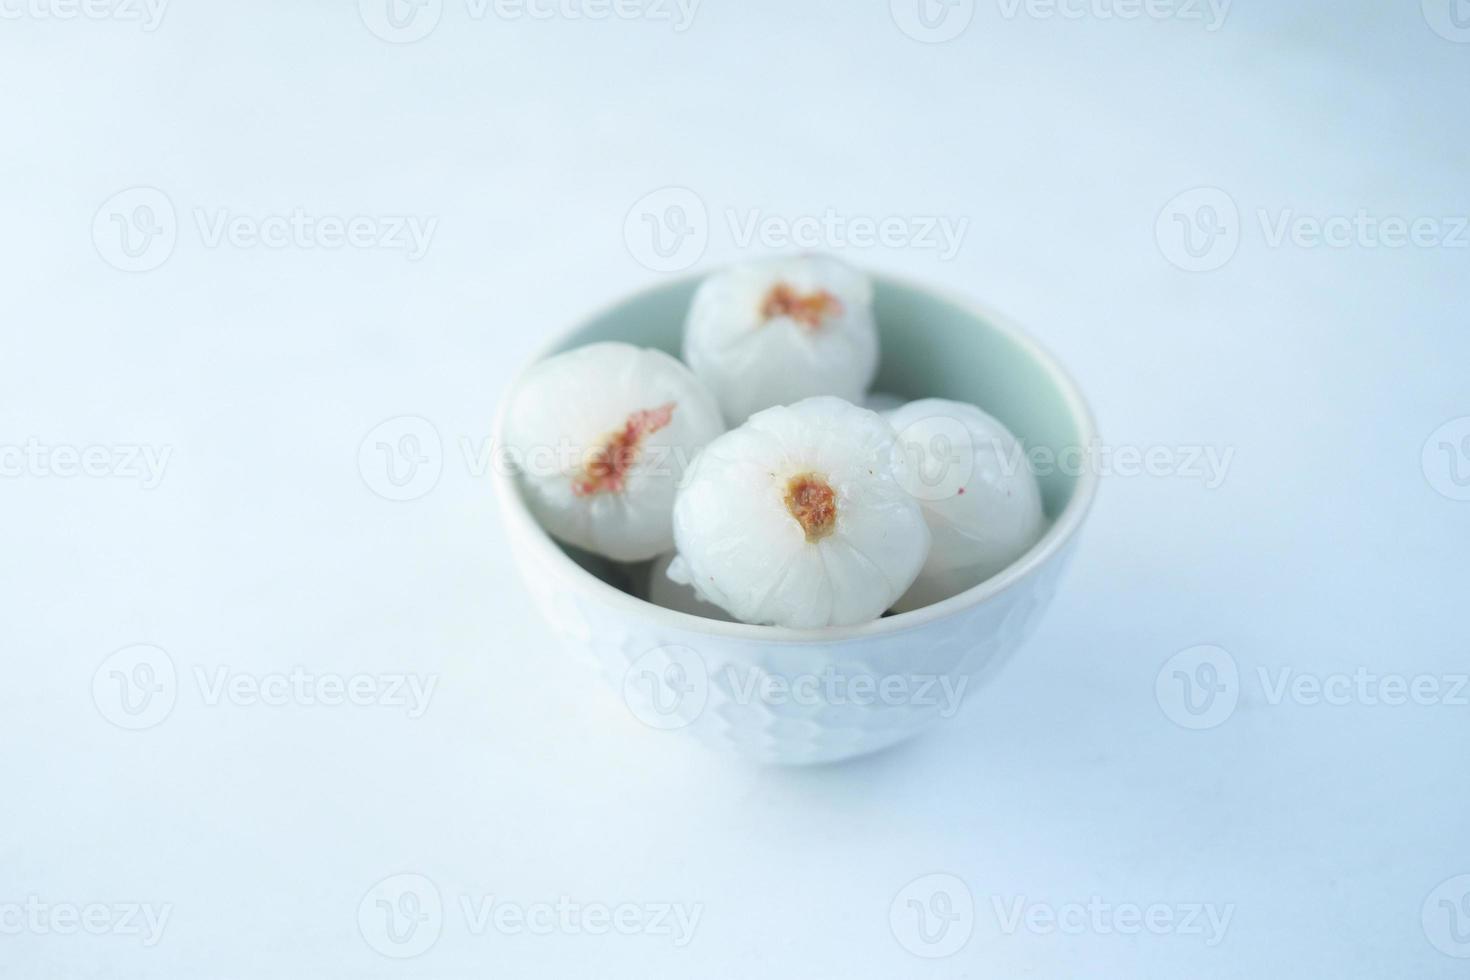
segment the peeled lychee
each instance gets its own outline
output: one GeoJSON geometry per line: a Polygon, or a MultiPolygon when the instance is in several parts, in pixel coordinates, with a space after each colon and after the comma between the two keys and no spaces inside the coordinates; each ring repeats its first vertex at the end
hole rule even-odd
{"type": "Polygon", "coordinates": [[[800,628],[853,625],[877,618],[909,588],[929,552],[929,532],[918,501],[899,484],[892,469],[895,441],[893,430],[881,416],[834,397],[816,397],[756,413],[742,426],[712,441],[697,458],[674,504],[674,532],[681,561],[674,565],[702,596],[744,622],[800,628]]]}
{"type": "Polygon", "coordinates": [[[938,398],[914,401],[886,415],[898,435],[899,446],[895,470],[902,485],[920,502],[933,539],[928,557],[915,582],[894,607],[897,612],[915,609],[950,597],[975,586],[1015,561],[1039,539],[1046,527],[1039,487],[1022,446],[1001,423],[973,405],[938,398]]]}
{"type": "Polygon", "coordinates": [[[648,601],[661,607],[693,615],[725,622],[733,621],[732,617],[721,608],[702,599],[687,581],[687,577],[676,571],[677,579],[670,576],[670,565],[679,560],[675,553],[668,553],[655,560],[650,571],[647,592],[648,601]]]}
{"type": "Polygon", "coordinates": [[[859,403],[878,370],[879,340],[872,308],[873,288],[867,276],[834,259],[818,255],[757,261],[731,267],[704,280],[695,295],[685,326],[684,359],[714,394],[729,424],[737,425],[759,410],[819,395],[831,395],[859,403]]]}
{"type": "Polygon", "coordinates": [[[651,558],[673,547],[671,514],[677,486],[694,455],[725,429],[716,404],[705,388],[682,363],[660,351],[610,342],[593,344],[545,359],[526,372],[512,400],[505,429],[508,453],[529,508],[549,533],[565,542],[615,560],[636,561],[651,558]]]}

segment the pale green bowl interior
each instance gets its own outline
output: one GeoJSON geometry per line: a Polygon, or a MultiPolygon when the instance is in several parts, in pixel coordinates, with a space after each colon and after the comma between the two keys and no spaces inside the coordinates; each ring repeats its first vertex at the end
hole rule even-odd
{"type": "MultiPolygon", "coordinates": [[[[910,399],[940,397],[975,404],[1002,422],[1027,448],[1046,447],[1054,453],[1081,444],[1079,425],[1065,394],[1031,348],[966,307],[906,284],[878,277],[875,281],[875,310],[881,334],[881,367],[874,389],[910,399]]],[[[601,313],[568,337],[559,349],[571,349],[595,341],[615,340],[660,349],[679,357],[684,319],[698,281],[690,279],[645,292],[601,313]]],[[[1054,520],[1077,491],[1078,478],[1053,465],[1039,476],[1046,512],[1054,520]]]]}

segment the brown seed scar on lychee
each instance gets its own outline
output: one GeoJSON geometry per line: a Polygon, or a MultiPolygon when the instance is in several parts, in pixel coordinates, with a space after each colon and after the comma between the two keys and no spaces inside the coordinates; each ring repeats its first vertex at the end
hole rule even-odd
{"type": "Polygon", "coordinates": [[[617,493],[624,489],[628,472],[636,461],[647,436],[662,429],[670,423],[676,407],[675,401],[654,408],[636,411],[629,416],[622,428],[609,434],[584,465],[582,473],[573,482],[573,491],[578,496],[588,496],[604,492],[617,493]]]}
{"type": "Polygon", "coordinates": [[[835,529],[837,508],[835,492],[823,476],[812,473],[804,473],[793,477],[788,481],[784,501],[789,512],[801,526],[809,543],[814,543],[830,535],[835,529]]]}
{"type": "Polygon", "coordinates": [[[762,303],[761,314],[765,322],[780,317],[787,317],[812,330],[819,329],[826,318],[840,314],[843,308],[842,303],[832,294],[824,290],[802,293],[786,283],[777,283],[767,294],[762,303]]]}

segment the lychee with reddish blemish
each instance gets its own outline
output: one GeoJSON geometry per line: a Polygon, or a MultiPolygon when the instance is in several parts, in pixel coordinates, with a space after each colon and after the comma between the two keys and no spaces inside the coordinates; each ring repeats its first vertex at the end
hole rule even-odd
{"type": "Polygon", "coordinates": [[[608,341],[552,356],[533,366],[519,382],[507,415],[504,454],[514,468],[526,502],[543,527],[557,539],[615,560],[639,562],[669,550],[673,544],[671,517],[676,489],[692,459],[725,428],[713,397],[684,365],[662,352],[608,341]]]}
{"type": "Polygon", "coordinates": [[[573,484],[573,490],[580,497],[602,492],[620,493],[625,487],[628,471],[637,460],[647,436],[667,426],[672,419],[676,404],[671,402],[653,409],[639,410],[632,413],[621,430],[611,434],[600,447],[594,451],[573,484]]]}

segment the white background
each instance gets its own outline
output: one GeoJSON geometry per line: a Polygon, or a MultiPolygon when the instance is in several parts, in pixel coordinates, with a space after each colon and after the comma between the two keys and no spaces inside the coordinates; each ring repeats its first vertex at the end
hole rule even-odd
{"type": "Polygon", "coordinates": [[[0,527],[0,977],[40,977],[1466,976],[1470,909],[1454,912],[1470,874],[1469,707],[1451,694],[1469,659],[1465,426],[1431,434],[1470,413],[1470,250],[1451,218],[1470,214],[1470,38],[1440,2],[1238,2],[1216,26],[1207,6],[1124,20],[1106,0],[1051,7],[961,1],[940,44],[882,1],[704,0],[682,32],[667,20],[507,17],[446,0],[426,37],[394,44],[376,2],[171,3],[152,31],[104,6],[65,20],[66,0],[3,0],[0,24],[0,283],[0,527]],[[486,478],[471,462],[511,372],[546,337],[613,297],[663,278],[624,221],[645,194],[688,187],[705,209],[706,249],[677,259],[700,269],[767,250],[738,243],[727,216],[965,219],[960,252],[818,243],[850,260],[950,287],[1013,314],[1066,362],[1090,397],[1109,446],[1234,452],[1218,487],[1188,473],[1108,477],[1067,580],[1036,637],[959,724],[865,762],[807,771],[758,770],[642,726],[598,680],[552,645],[506,557],[486,478]],[[659,934],[474,934],[459,902],[679,903],[702,911],[690,943],[659,934]],[[257,223],[299,209],[311,216],[438,219],[427,251],[212,241],[207,228],[223,214],[257,223]],[[428,709],[206,699],[218,673],[258,680],[299,667],[314,675],[435,677],[428,709]],[[1064,932],[1002,927],[995,910],[1093,901],[1229,910],[1224,938],[1183,930],[1120,936],[1107,919],[1064,932]],[[434,944],[412,961],[381,956],[357,912],[376,882],[400,872],[426,875],[445,903],[434,944]],[[358,449],[375,425],[404,415],[426,419],[440,439],[438,484],[392,503],[358,449]],[[960,953],[924,960],[889,925],[907,909],[907,883],[936,872],[976,910],[960,953]],[[118,728],[110,653],[155,644],[176,668],[171,711],[141,732],[118,728]],[[1237,669],[1234,710],[1187,730],[1169,658],[1199,644],[1219,644],[1237,669]],[[162,937],[70,934],[21,916],[30,897],[44,904],[133,903],[171,907],[162,937]],[[1271,238],[1280,220],[1351,218],[1428,218],[1447,243],[1389,248],[1356,229],[1343,247],[1271,238]],[[1333,705],[1274,691],[1279,681],[1359,671],[1431,683],[1439,703],[1386,705],[1371,685],[1333,705]],[[171,452],[158,485],[130,474],[60,476],[34,454],[91,446],[171,452]],[[136,186],[167,195],[140,271],[126,272],[119,221],[138,219],[136,186]],[[1201,235],[1222,192],[1239,215],[1189,272],[1176,212],[1201,235]]]}

